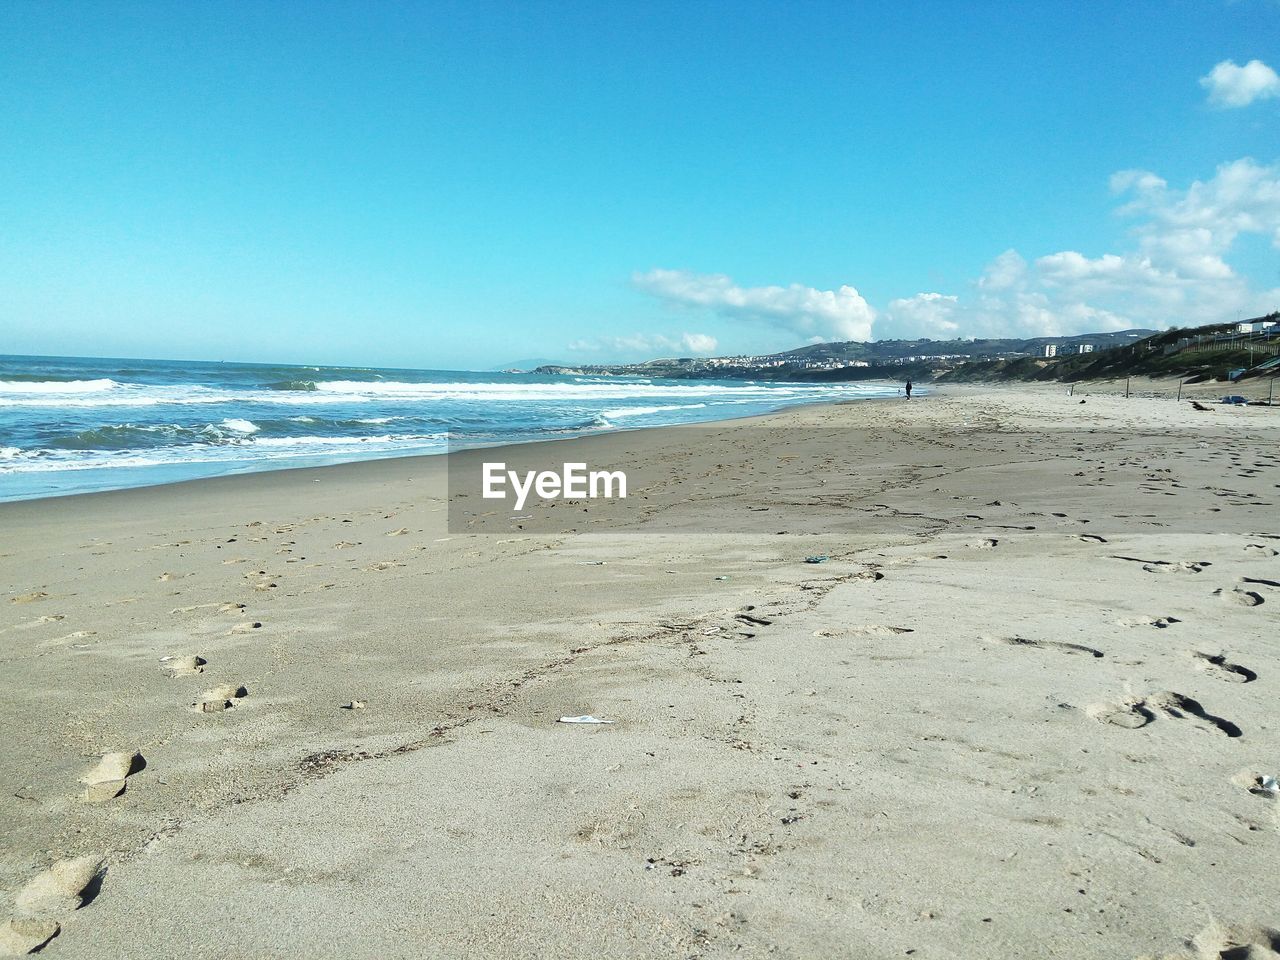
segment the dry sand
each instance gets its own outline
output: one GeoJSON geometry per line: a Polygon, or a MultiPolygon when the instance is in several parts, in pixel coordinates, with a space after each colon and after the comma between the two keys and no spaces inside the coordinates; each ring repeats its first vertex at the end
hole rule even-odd
{"type": "Polygon", "coordinates": [[[1280,772],[1280,655],[1275,644],[1280,595],[1280,413],[1268,408],[1193,410],[1187,403],[1050,389],[958,388],[917,400],[806,408],[697,431],[657,430],[571,441],[558,449],[592,463],[632,465],[645,495],[619,507],[594,504],[575,534],[530,533],[537,520],[477,519],[500,534],[448,533],[441,460],[404,459],[0,506],[0,712],[0,890],[0,953],[43,943],[49,957],[919,957],[1263,957],[1280,955],[1279,803],[1256,780],[1280,772]],[[580,713],[617,721],[596,727],[555,722],[580,713]]]}

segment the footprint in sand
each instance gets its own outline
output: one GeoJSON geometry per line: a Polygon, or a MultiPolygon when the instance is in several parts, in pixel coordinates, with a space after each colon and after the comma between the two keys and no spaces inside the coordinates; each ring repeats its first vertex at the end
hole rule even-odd
{"type": "Polygon", "coordinates": [[[1141,564],[1144,571],[1151,573],[1199,573],[1212,564],[1207,561],[1178,561],[1146,560],[1141,558],[1118,555],[1113,555],[1114,559],[1141,564]]]}
{"type": "Polygon", "coordinates": [[[1095,658],[1103,658],[1105,653],[1095,648],[1073,643],[1058,641],[1029,639],[1018,636],[997,638],[983,637],[987,642],[997,642],[1013,646],[1055,650],[1068,654],[1083,654],[1095,658]]]}
{"type": "Polygon", "coordinates": [[[256,621],[246,621],[233,626],[228,632],[232,634],[243,634],[250,633],[263,627],[262,622],[256,621]]]}
{"type": "Polygon", "coordinates": [[[967,546],[974,549],[991,549],[997,547],[999,543],[999,539],[990,538],[968,543],[967,546]]]}
{"type": "Polygon", "coordinates": [[[84,798],[86,802],[100,803],[118,796],[126,790],[126,778],[146,767],[145,761],[140,752],[135,750],[105,754],[94,768],[79,781],[86,786],[84,798]]]}
{"type": "MultiPolygon", "coordinates": [[[[96,631],[86,630],[79,630],[59,637],[44,641],[41,645],[44,647],[53,646],[78,640],[83,640],[96,635],[96,631]]],[[[88,644],[72,644],[80,649],[89,646],[88,644]]]]}
{"type": "Polygon", "coordinates": [[[1274,557],[1280,555],[1280,552],[1270,547],[1260,544],[1249,544],[1244,547],[1245,552],[1258,557],[1274,557]]]}
{"type": "Polygon", "coordinates": [[[818,630],[813,633],[814,637],[830,638],[846,636],[865,636],[890,637],[914,632],[913,628],[885,625],[879,625],[874,624],[835,630],[818,630]]]}
{"type": "Polygon", "coordinates": [[[1193,651],[1190,655],[1195,659],[1197,668],[1204,671],[1217,678],[1228,682],[1247,683],[1257,679],[1257,674],[1247,668],[1227,661],[1224,656],[1193,651]]]}
{"type": "Polygon", "coordinates": [[[1138,960],[1273,960],[1280,957],[1280,931],[1265,927],[1252,925],[1226,926],[1215,920],[1188,942],[1194,953],[1165,954],[1160,958],[1145,956],[1138,960]]]}
{"type": "Polygon", "coordinates": [[[10,598],[8,603],[15,604],[22,604],[40,601],[47,598],[51,595],[43,591],[35,591],[30,593],[16,596],[10,598]]]}
{"type": "Polygon", "coordinates": [[[241,699],[248,696],[248,692],[245,686],[237,684],[224,684],[205,691],[197,702],[192,705],[192,709],[196,712],[205,713],[214,713],[221,712],[231,709],[239,703],[241,699]]]}
{"type": "Polygon", "coordinates": [[[1205,562],[1181,561],[1177,562],[1155,561],[1143,565],[1143,571],[1150,573],[1199,573],[1212,564],[1205,562]]]}
{"type": "Polygon", "coordinates": [[[773,621],[766,618],[756,616],[750,612],[756,609],[754,605],[744,607],[743,611],[735,615],[735,619],[747,624],[758,626],[767,626],[771,625],[773,621]]]}
{"type": "Polygon", "coordinates": [[[1160,629],[1164,629],[1174,624],[1183,622],[1174,617],[1161,617],[1155,618],[1144,616],[1139,617],[1125,618],[1115,621],[1117,625],[1126,627],[1149,626],[1160,629]]]}
{"type": "Polygon", "coordinates": [[[1104,544],[1109,542],[1106,539],[1098,535],[1080,535],[1078,539],[1085,542],[1104,544]]]}
{"type": "Polygon", "coordinates": [[[0,927],[0,956],[18,956],[36,952],[60,933],[60,925],[56,920],[36,918],[13,918],[0,927]]]}
{"type": "Polygon", "coordinates": [[[1226,719],[1209,714],[1197,701],[1174,692],[1164,691],[1143,698],[1129,697],[1117,703],[1107,702],[1090,705],[1085,711],[1100,723],[1131,729],[1141,728],[1151,723],[1160,715],[1175,719],[1191,718],[1232,738],[1243,736],[1240,728],[1226,719]]]}
{"type": "Polygon", "coordinates": [[[47,917],[70,913],[88,903],[96,896],[104,871],[104,863],[100,858],[89,856],[59,861],[30,881],[18,894],[15,902],[16,912],[25,917],[47,917]]]}
{"type": "Polygon", "coordinates": [[[161,659],[161,671],[168,677],[188,676],[202,673],[206,664],[207,660],[197,655],[183,655],[179,656],[167,656],[161,659]]]}
{"type": "Polygon", "coordinates": [[[1242,607],[1255,607],[1264,604],[1264,598],[1258,593],[1240,588],[1233,588],[1229,590],[1225,588],[1220,588],[1213,593],[1225,602],[1242,607]]]}

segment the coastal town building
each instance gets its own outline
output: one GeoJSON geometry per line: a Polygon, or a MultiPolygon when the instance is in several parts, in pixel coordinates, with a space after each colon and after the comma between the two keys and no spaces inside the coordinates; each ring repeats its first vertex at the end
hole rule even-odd
{"type": "Polygon", "coordinates": [[[1239,333],[1258,333],[1270,330],[1280,325],[1274,319],[1261,318],[1257,318],[1247,321],[1237,323],[1236,330],[1239,333]]]}

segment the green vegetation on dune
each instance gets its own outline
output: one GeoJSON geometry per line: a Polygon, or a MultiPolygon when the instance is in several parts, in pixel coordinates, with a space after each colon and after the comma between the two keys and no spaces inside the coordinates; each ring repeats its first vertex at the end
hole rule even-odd
{"type": "Polygon", "coordinates": [[[1264,375],[1265,371],[1252,372],[1254,368],[1280,353],[1280,342],[1260,336],[1232,336],[1233,324],[1219,324],[1191,329],[1172,328],[1134,343],[1089,353],[1050,358],[1018,357],[966,362],[934,377],[940,382],[1007,381],[1052,381],[1071,382],[1112,379],[1133,376],[1162,377],[1186,377],[1194,381],[1227,380],[1232,371],[1246,370],[1245,376],[1264,375]]]}

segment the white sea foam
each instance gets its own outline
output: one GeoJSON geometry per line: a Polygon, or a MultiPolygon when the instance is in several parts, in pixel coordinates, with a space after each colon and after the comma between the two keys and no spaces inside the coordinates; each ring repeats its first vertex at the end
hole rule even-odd
{"type": "Polygon", "coordinates": [[[476,383],[456,382],[434,383],[343,381],[317,381],[314,391],[301,391],[212,387],[192,385],[142,385],[108,380],[30,383],[10,381],[0,382],[0,407],[147,407],[161,405],[245,404],[278,407],[380,402],[460,401],[525,403],[651,400],[660,406],[683,400],[779,400],[864,395],[883,392],[883,388],[860,384],[826,384],[746,385],[704,381],[676,384],[656,384],[620,380],[579,383],[476,383]]]}
{"type": "Polygon", "coordinates": [[[860,384],[827,384],[745,385],[706,381],[677,384],[655,384],[614,379],[589,382],[529,383],[416,383],[389,381],[372,383],[360,381],[323,381],[315,383],[316,391],[301,394],[312,397],[319,395],[341,396],[349,400],[372,398],[383,400],[566,401],[625,400],[639,398],[694,399],[750,395],[756,398],[773,398],[782,400],[793,397],[878,393],[883,389],[868,388],[860,384]]]}
{"type": "Polygon", "coordinates": [[[443,451],[446,441],[445,424],[453,425],[453,443],[487,443],[527,437],[572,435],[651,424],[734,415],[733,404],[761,410],[798,403],[886,395],[885,384],[751,383],[712,380],[652,382],[638,378],[595,377],[538,382],[538,378],[468,382],[462,374],[445,382],[411,382],[399,380],[321,380],[311,389],[274,389],[229,378],[183,383],[146,384],[106,378],[65,381],[0,381],[0,415],[6,428],[0,458],[0,500],[193,476],[443,451]],[[129,478],[118,480],[61,471],[99,471],[108,477],[119,467],[129,478]],[[321,435],[340,431],[345,434],[367,431],[369,436],[321,435]],[[277,436],[295,431],[303,436],[277,436]]]}
{"type": "Polygon", "coordinates": [[[130,468],[209,463],[246,463],[266,460],[296,461],[314,457],[329,459],[346,457],[359,458],[390,453],[443,451],[447,434],[417,434],[362,437],[323,437],[241,438],[222,444],[184,444],[154,449],[70,451],[58,450],[18,451],[11,458],[3,455],[16,448],[0,448],[0,475],[22,473],[43,473],[108,468],[130,468]]]}
{"type": "Polygon", "coordinates": [[[104,379],[64,381],[0,381],[0,395],[7,394],[19,395],[36,394],[79,394],[106,391],[120,386],[115,380],[104,379]]]}
{"type": "Polygon", "coordinates": [[[609,420],[649,415],[662,412],[690,409],[702,409],[707,407],[707,403],[651,406],[625,407],[602,411],[601,416],[609,420]]]}

